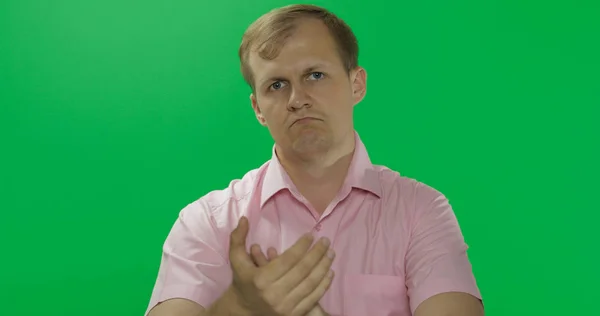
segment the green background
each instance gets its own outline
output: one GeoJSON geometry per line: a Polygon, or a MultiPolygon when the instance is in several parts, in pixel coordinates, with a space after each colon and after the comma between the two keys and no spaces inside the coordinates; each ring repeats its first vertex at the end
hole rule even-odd
{"type": "MultiPolygon", "coordinates": [[[[272,141],[267,131],[256,122],[248,98],[249,91],[239,72],[237,50],[243,31],[254,19],[271,8],[291,3],[287,1],[194,1],[164,0],[130,1],[0,0],[0,242],[0,315],[142,315],[148,302],[159,264],[162,243],[181,208],[209,191],[220,189],[270,158],[272,141]]],[[[600,291],[599,198],[600,8],[597,1],[440,1],[361,1],[333,0],[314,2],[328,7],[353,26],[361,45],[360,63],[368,70],[369,93],[356,110],[356,126],[373,160],[437,188],[450,198],[466,236],[475,273],[486,302],[487,315],[595,315],[600,291]]]]}

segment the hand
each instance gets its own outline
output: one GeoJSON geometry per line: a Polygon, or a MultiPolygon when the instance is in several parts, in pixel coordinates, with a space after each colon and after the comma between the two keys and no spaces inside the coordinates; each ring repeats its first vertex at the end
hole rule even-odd
{"type": "Polygon", "coordinates": [[[311,247],[314,238],[310,235],[305,235],[287,250],[275,259],[262,266],[256,266],[245,248],[249,226],[247,218],[242,217],[235,230],[231,233],[229,257],[233,274],[231,289],[240,304],[251,315],[278,315],[304,316],[314,307],[329,287],[333,278],[333,273],[330,269],[334,255],[329,249],[329,240],[323,239],[311,247]]]}
{"type": "Polygon", "coordinates": [[[306,314],[306,316],[330,316],[329,314],[322,309],[320,305],[317,304],[313,309],[306,314]]]}
{"type": "MultiPolygon", "coordinates": [[[[272,248],[272,247],[267,250],[267,256],[263,253],[259,245],[255,244],[251,246],[251,255],[253,259],[257,266],[261,267],[267,265],[271,261],[275,259],[278,255],[276,249],[272,248]]],[[[318,303],[304,316],[329,316],[321,307],[318,303]]]]}

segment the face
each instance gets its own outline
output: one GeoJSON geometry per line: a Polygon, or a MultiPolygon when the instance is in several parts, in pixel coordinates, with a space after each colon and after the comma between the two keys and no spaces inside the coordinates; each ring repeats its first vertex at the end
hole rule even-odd
{"type": "Polygon", "coordinates": [[[250,96],[253,109],[259,122],[268,128],[278,148],[290,153],[304,156],[322,153],[351,139],[353,145],[353,107],[362,100],[366,92],[366,72],[360,67],[348,73],[344,67],[335,42],[325,25],[318,20],[308,19],[299,22],[291,37],[287,39],[278,56],[272,60],[264,60],[255,52],[250,52],[249,63],[254,78],[255,92],[250,96]]]}

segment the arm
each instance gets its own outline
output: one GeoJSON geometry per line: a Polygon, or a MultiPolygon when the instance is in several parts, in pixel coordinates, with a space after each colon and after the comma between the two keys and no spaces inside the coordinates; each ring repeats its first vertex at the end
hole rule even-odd
{"type": "Polygon", "coordinates": [[[231,271],[227,258],[227,246],[228,234],[221,231],[228,227],[218,229],[209,206],[202,199],[186,206],[180,213],[169,233],[164,244],[157,278],[145,316],[195,316],[205,314],[203,306],[207,307],[212,305],[221,306],[215,302],[222,299],[229,306],[227,297],[222,297],[231,283],[231,271]]]}
{"type": "Polygon", "coordinates": [[[483,316],[483,306],[481,302],[481,296],[472,272],[472,268],[466,253],[468,247],[465,242],[456,217],[448,201],[442,194],[427,186],[422,185],[417,188],[416,196],[417,200],[410,222],[411,230],[405,264],[406,270],[406,283],[412,312],[416,316],[483,316]]]}
{"type": "Polygon", "coordinates": [[[208,316],[205,309],[197,303],[186,299],[176,298],[174,299],[170,299],[159,304],[152,308],[148,315],[149,316],[208,316]]]}
{"type": "MultiPolygon", "coordinates": [[[[222,238],[217,230],[210,231],[210,225],[191,225],[194,221],[182,221],[181,216],[167,240],[160,272],[149,307],[149,316],[238,316],[271,314],[275,312],[282,315],[306,315],[328,289],[333,278],[331,267],[334,255],[330,252],[328,239],[323,239],[314,245],[312,235],[306,234],[280,256],[265,266],[258,267],[247,252],[248,218],[242,217],[228,238],[222,238]],[[223,239],[229,239],[228,255],[229,263],[224,264],[219,250],[223,245],[218,241],[223,239]]],[[[193,216],[208,213],[192,211],[193,216]]],[[[213,222],[210,218],[199,222],[213,222]]]]}
{"type": "Polygon", "coordinates": [[[231,289],[228,289],[225,293],[206,310],[206,309],[197,303],[186,299],[176,298],[167,300],[156,306],[151,310],[148,316],[208,316],[231,315],[246,315],[246,313],[239,305],[236,298],[231,289]]]}
{"type": "Polygon", "coordinates": [[[429,298],[419,305],[415,312],[414,316],[484,316],[484,310],[481,301],[475,297],[469,294],[458,292],[445,292],[447,293],[442,293],[429,298]]]}

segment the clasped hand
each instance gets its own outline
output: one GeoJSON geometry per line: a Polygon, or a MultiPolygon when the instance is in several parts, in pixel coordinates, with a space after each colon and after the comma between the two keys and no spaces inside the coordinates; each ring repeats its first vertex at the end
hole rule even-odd
{"type": "Polygon", "coordinates": [[[318,307],[318,302],[328,289],[333,279],[334,275],[331,265],[335,256],[328,239],[322,238],[312,246],[314,237],[309,234],[304,235],[293,245],[279,256],[273,248],[267,251],[268,257],[263,254],[260,248],[255,245],[251,248],[251,255],[246,252],[246,239],[249,228],[248,218],[242,217],[235,230],[231,233],[229,257],[233,275],[231,289],[236,295],[238,303],[249,315],[272,316],[309,316],[321,314],[322,310],[318,307]]]}

